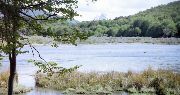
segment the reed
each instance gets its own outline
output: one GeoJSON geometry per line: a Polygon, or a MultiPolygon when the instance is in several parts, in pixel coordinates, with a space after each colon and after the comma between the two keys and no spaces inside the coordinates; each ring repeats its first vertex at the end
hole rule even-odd
{"type": "Polygon", "coordinates": [[[49,88],[53,88],[58,90],[65,91],[65,93],[74,93],[79,94],[77,93],[85,94],[92,93],[96,94],[103,93],[110,93],[108,94],[118,91],[125,91],[131,93],[154,93],[163,95],[162,93],[166,94],[170,93],[175,95],[176,94],[180,93],[180,74],[172,71],[166,70],[154,70],[150,68],[149,69],[142,71],[144,72],[135,73],[130,71],[126,73],[116,72],[112,72],[100,73],[96,72],[84,73],[75,71],[71,73],[67,73],[58,77],[55,73],[53,76],[48,76],[44,74],[37,74],[36,77],[36,85],[40,87],[49,88]]]}

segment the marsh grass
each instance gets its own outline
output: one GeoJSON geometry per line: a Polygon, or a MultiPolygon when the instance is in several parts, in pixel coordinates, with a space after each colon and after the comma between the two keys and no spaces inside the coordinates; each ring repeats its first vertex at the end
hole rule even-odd
{"type": "Polygon", "coordinates": [[[174,37],[170,38],[159,38],[143,37],[92,37],[94,36],[90,37],[86,40],[79,43],[92,44],[107,43],[144,43],[159,44],[180,44],[180,38],[172,38],[174,37]]]}
{"type": "Polygon", "coordinates": [[[57,76],[55,73],[53,76],[49,77],[44,74],[37,74],[36,77],[36,85],[40,87],[51,88],[53,88],[59,90],[64,91],[64,93],[88,94],[101,94],[103,93],[110,94],[117,91],[125,91],[129,93],[154,93],[164,95],[168,93],[170,93],[173,95],[180,93],[180,74],[172,71],[166,70],[153,70],[150,68],[147,69],[142,72],[138,73],[134,73],[130,71],[126,73],[115,72],[99,73],[97,72],[85,73],[74,71],[75,72],[65,74],[61,76],[57,76]]]}

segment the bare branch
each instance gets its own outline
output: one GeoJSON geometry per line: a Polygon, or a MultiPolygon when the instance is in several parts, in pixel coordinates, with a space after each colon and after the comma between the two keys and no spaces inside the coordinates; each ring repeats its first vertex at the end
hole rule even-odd
{"type": "Polygon", "coordinates": [[[40,53],[30,42],[28,38],[27,40],[29,45],[32,51],[33,54],[33,58],[35,54],[34,53],[33,48],[38,54],[39,58],[43,60],[43,61],[47,63],[47,61],[43,58],[42,58],[40,53]]]}
{"type": "Polygon", "coordinates": [[[48,17],[42,18],[37,18],[29,15],[21,11],[19,11],[20,13],[34,20],[47,20],[51,17],[56,16],[58,15],[54,13],[55,14],[50,14],[46,16],[48,17]]]}
{"type": "Polygon", "coordinates": [[[26,6],[21,7],[20,9],[27,9],[35,7],[39,7],[43,5],[47,4],[47,2],[41,2],[37,4],[34,4],[26,6]]]}

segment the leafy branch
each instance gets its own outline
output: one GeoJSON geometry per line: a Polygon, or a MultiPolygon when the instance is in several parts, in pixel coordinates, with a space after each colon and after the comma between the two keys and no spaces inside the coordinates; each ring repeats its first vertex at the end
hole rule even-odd
{"type": "Polygon", "coordinates": [[[78,69],[80,66],[75,66],[71,68],[68,68],[68,69],[57,65],[59,64],[54,62],[49,62],[45,63],[41,61],[31,60],[29,60],[27,61],[32,63],[40,69],[36,72],[39,73],[43,73],[48,75],[46,76],[53,76],[54,74],[58,74],[59,76],[65,74],[65,73],[69,73],[78,69]]]}

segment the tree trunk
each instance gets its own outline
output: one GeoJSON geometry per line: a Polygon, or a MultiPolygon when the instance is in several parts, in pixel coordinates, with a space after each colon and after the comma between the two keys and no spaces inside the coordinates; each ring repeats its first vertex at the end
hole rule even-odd
{"type": "Polygon", "coordinates": [[[16,74],[16,51],[15,53],[16,49],[14,49],[16,48],[12,49],[12,53],[10,55],[9,53],[10,67],[10,74],[8,84],[8,95],[12,95],[13,94],[13,90],[14,78],[16,74]]]}

